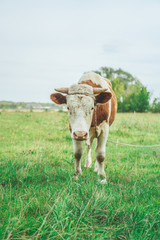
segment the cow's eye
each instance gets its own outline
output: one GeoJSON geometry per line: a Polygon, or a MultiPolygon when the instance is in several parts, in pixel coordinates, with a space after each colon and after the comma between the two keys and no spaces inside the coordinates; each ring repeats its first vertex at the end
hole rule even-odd
{"type": "Polygon", "coordinates": [[[70,111],[70,109],[67,105],[67,110],[70,111]]]}
{"type": "Polygon", "coordinates": [[[92,107],[91,110],[94,110],[94,107],[92,107]]]}

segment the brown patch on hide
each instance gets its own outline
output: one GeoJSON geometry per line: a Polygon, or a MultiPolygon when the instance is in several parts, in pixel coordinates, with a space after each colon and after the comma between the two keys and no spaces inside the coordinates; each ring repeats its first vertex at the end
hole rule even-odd
{"type": "Polygon", "coordinates": [[[111,88],[112,88],[112,84],[111,83],[108,79],[104,78],[104,80],[108,83],[111,88]]]}
{"type": "Polygon", "coordinates": [[[100,164],[101,163],[104,161],[105,157],[101,155],[99,156],[97,156],[97,160],[100,164]]]}
{"type": "Polygon", "coordinates": [[[116,96],[113,90],[112,91],[111,106],[111,113],[109,121],[109,125],[111,125],[113,122],[115,118],[117,110],[117,101],[116,96]]]}
{"type": "Polygon", "coordinates": [[[99,126],[101,122],[102,123],[104,120],[108,121],[109,111],[109,104],[108,102],[104,104],[100,104],[96,106],[96,125],[95,122],[95,111],[94,109],[93,116],[91,126],[91,127],[95,127],[95,125],[99,126]]]}
{"type": "MultiPolygon", "coordinates": [[[[109,100],[108,102],[103,104],[99,104],[99,107],[96,106],[96,107],[97,125],[98,127],[105,119],[107,123],[108,122],[109,112],[109,100]]],[[[111,92],[112,96],[110,100],[111,100],[111,112],[109,120],[109,124],[110,126],[113,122],[114,121],[117,110],[117,101],[116,96],[112,88],[112,86],[109,80],[104,78],[104,80],[108,83],[110,92],[111,92]]],[[[90,86],[95,87],[101,88],[102,86],[100,84],[98,85],[94,83],[90,80],[86,80],[79,83],[80,84],[86,84],[90,86]]],[[[95,109],[94,111],[91,126],[91,127],[95,127],[95,109]]]]}
{"type": "Polygon", "coordinates": [[[78,84],[86,84],[94,88],[101,88],[101,85],[100,84],[98,85],[92,82],[91,80],[86,80],[88,81],[82,81],[78,84]]]}
{"type": "Polygon", "coordinates": [[[75,153],[74,156],[77,160],[80,160],[82,154],[80,153],[75,153]]]}
{"type": "Polygon", "coordinates": [[[62,104],[66,104],[66,96],[63,95],[59,93],[54,93],[50,95],[50,99],[54,102],[59,105],[62,104]]]}

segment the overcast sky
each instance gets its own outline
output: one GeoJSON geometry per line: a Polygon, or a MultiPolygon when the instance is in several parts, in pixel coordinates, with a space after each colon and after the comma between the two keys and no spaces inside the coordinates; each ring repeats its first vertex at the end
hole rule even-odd
{"type": "Polygon", "coordinates": [[[152,98],[160,96],[160,0],[154,0],[65,0],[29,0],[25,1],[19,0],[0,0],[0,100],[50,102],[49,95],[53,92],[55,87],[66,87],[77,82],[84,72],[92,70],[98,70],[100,67],[105,66],[116,68],[122,68],[138,78],[153,94],[152,98]]]}

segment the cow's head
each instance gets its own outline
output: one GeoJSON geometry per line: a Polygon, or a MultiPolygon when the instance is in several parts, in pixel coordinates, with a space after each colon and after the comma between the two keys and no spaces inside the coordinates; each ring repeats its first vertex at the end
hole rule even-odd
{"type": "Polygon", "coordinates": [[[93,114],[95,104],[98,103],[103,104],[110,100],[112,96],[111,92],[110,91],[103,88],[92,88],[91,86],[84,84],[75,84],[77,85],[73,85],[69,88],[67,88],[55,89],[55,90],[62,93],[54,93],[50,95],[51,100],[57,104],[67,104],[68,113],[69,121],[71,129],[71,137],[76,140],[81,140],[79,141],[85,140],[89,138],[89,130],[91,125],[93,114]],[[60,94],[63,93],[67,95],[60,94]]]}

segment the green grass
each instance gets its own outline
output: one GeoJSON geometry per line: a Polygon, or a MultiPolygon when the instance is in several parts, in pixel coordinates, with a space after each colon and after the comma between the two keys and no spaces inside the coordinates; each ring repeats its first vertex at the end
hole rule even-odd
{"type": "MultiPolygon", "coordinates": [[[[82,166],[83,174],[78,181],[72,180],[73,170],[73,163],[74,159],[72,149],[72,144],[68,128],[67,113],[42,113],[2,112],[0,116],[1,135],[0,144],[1,144],[0,155],[0,239],[69,239],[73,240],[86,239],[100,240],[107,239],[160,239],[159,225],[160,221],[160,176],[159,172],[160,168],[160,148],[136,148],[123,146],[107,143],[106,150],[105,168],[107,176],[107,184],[103,186],[99,184],[97,174],[93,172],[93,167],[88,170],[84,170],[84,165],[85,153],[82,159],[82,166]]],[[[160,143],[160,115],[156,114],[117,114],[116,120],[110,130],[109,138],[116,141],[134,144],[151,145],[160,143]]],[[[92,151],[94,162],[95,158],[94,150],[92,151]]],[[[95,149],[95,141],[92,148],[95,149]]]]}

